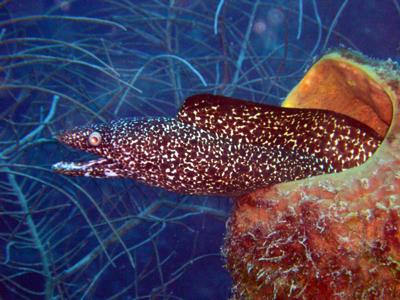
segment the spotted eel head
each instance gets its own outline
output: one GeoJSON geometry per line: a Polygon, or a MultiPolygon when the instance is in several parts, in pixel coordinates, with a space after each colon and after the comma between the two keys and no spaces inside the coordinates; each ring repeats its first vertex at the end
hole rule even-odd
{"type": "Polygon", "coordinates": [[[76,176],[105,177],[126,177],[130,176],[127,166],[130,162],[137,160],[139,153],[135,149],[134,145],[145,142],[145,139],[143,134],[145,121],[140,119],[123,119],[107,123],[90,125],[86,127],[78,127],[61,132],[57,137],[60,142],[75,149],[98,155],[100,158],[83,162],[68,162],[62,161],[53,165],[53,170],[62,174],[76,176]]]}
{"type": "Polygon", "coordinates": [[[60,132],[56,137],[58,141],[73,148],[100,155],[103,155],[107,153],[107,148],[111,141],[112,137],[112,129],[111,124],[95,124],[85,127],[78,127],[60,132]]]}

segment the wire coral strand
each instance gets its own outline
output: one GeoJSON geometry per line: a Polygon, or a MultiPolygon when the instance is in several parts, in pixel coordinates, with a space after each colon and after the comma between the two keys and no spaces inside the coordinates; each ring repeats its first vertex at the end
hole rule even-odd
{"type": "Polygon", "coordinates": [[[317,5],[316,0],[312,0],[312,3],[315,16],[318,27],[318,35],[317,40],[312,51],[311,50],[310,57],[312,58],[314,55],[319,46],[321,40],[322,34],[322,25],[318,10],[318,6],[317,5]]]}
{"type": "Polygon", "coordinates": [[[95,237],[101,246],[103,251],[103,252],[113,267],[115,266],[110,255],[107,251],[105,246],[99,234],[95,228],[95,225],[91,222],[89,217],[86,213],[83,208],[76,199],[62,188],[50,183],[50,182],[41,179],[24,173],[13,171],[7,167],[0,168],[0,173],[5,173],[18,176],[21,176],[48,186],[59,192],[64,195],[78,208],[82,215],[85,220],[91,229],[95,237]]]}
{"type": "MultiPolygon", "coordinates": [[[[24,42],[35,42],[53,44],[63,46],[74,49],[83,53],[94,59],[116,75],[116,76],[120,76],[120,74],[111,66],[106,63],[91,52],[79,46],[72,43],[65,42],[61,40],[50,39],[42,38],[16,38],[4,40],[1,40],[1,32],[0,35],[0,45],[2,45],[12,43],[20,44],[24,42]]],[[[31,52],[37,48],[33,48],[29,50],[31,52]]],[[[47,47],[45,48],[49,48],[51,47],[47,47]]],[[[5,30],[4,27],[3,30],[5,30]]]]}
{"type": "Polygon", "coordinates": [[[233,88],[229,94],[232,94],[234,90],[234,86],[237,84],[245,56],[247,47],[249,40],[257,9],[260,1],[258,1],[254,4],[253,8],[248,25],[241,47],[241,49],[238,58],[236,62],[236,69],[232,82],[233,88]]]}
{"type": "Polygon", "coordinates": [[[205,88],[206,86],[207,88],[207,84],[204,78],[197,69],[194,68],[192,64],[191,64],[186,60],[182,58],[175,55],[163,54],[164,55],[159,55],[154,58],[154,59],[161,58],[165,57],[174,59],[179,61],[186,65],[199,79],[205,88]]]}
{"type": "Polygon", "coordinates": [[[344,9],[348,3],[348,0],[343,1],[343,2],[336,15],[332,22],[331,26],[329,28],[328,33],[323,46],[322,50],[323,52],[326,48],[333,30],[334,28],[337,24],[339,18],[344,9]]]}
{"type": "Polygon", "coordinates": [[[396,8],[396,9],[400,16],[400,4],[396,1],[398,0],[393,0],[393,3],[396,8]]]}
{"type": "MultiPolygon", "coordinates": [[[[12,187],[23,210],[26,215],[26,222],[29,228],[35,247],[38,251],[40,255],[42,262],[42,266],[46,282],[45,286],[45,295],[46,299],[52,299],[53,295],[54,284],[52,279],[52,275],[50,269],[50,263],[44,246],[39,235],[37,228],[37,226],[34,221],[30,212],[27,199],[21,189],[15,178],[15,175],[9,172],[8,177],[9,182],[12,187]]],[[[10,171],[11,170],[5,167],[5,172],[10,171]]]]}
{"type": "Polygon", "coordinates": [[[60,98],[58,95],[54,95],[53,98],[51,106],[49,110],[48,114],[44,120],[37,128],[32,131],[19,141],[17,145],[12,145],[9,147],[3,150],[0,154],[0,158],[4,158],[6,156],[11,152],[15,150],[16,147],[20,147],[30,141],[41,132],[44,128],[51,120],[55,114],[57,105],[60,98]]]}
{"type": "Polygon", "coordinates": [[[302,28],[303,14],[303,1],[301,0],[299,0],[299,9],[298,22],[298,26],[297,37],[296,35],[297,40],[299,40],[301,36],[302,32],[302,28]]]}
{"type": "MultiPolygon", "coordinates": [[[[128,86],[131,87],[136,81],[144,70],[147,65],[160,58],[169,58],[177,60],[187,66],[199,79],[205,88],[206,86],[207,88],[207,83],[204,78],[198,70],[191,64],[186,60],[182,58],[175,55],[166,54],[162,54],[154,57],[147,61],[138,71],[134,76],[130,82],[128,86]]],[[[125,101],[126,96],[130,89],[126,89],[114,112],[115,114],[118,113],[122,105],[125,101]]]]}
{"type": "Polygon", "coordinates": [[[0,23],[0,27],[4,27],[4,26],[21,22],[27,22],[39,20],[60,20],[65,21],[86,22],[104,25],[114,26],[121,29],[125,31],[127,31],[126,27],[116,22],[111,21],[97,18],[81,17],[64,16],[52,15],[34,15],[30,16],[15,18],[11,18],[5,21],[1,22],[0,23]]]}
{"type": "Polygon", "coordinates": [[[224,0],[220,0],[219,4],[218,4],[214,19],[214,35],[217,35],[218,31],[218,23],[219,15],[224,4],[224,0]]]}
{"type": "Polygon", "coordinates": [[[82,65],[86,67],[92,68],[112,78],[126,86],[127,86],[135,90],[139,93],[143,91],[136,87],[121,79],[117,76],[96,65],[75,59],[71,59],[60,57],[44,55],[38,55],[26,54],[22,55],[17,53],[16,55],[6,56],[0,56],[0,60],[19,59],[29,59],[29,60],[7,65],[1,69],[6,70],[31,64],[42,63],[48,63],[54,61],[59,61],[64,62],[70,64],[77,64],[82,65]]]}

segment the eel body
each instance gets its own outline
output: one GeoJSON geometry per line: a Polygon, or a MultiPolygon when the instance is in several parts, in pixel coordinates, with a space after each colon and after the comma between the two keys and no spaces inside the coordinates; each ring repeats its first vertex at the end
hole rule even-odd
{"type": "Polygon", "coordinates": [[[318,175],[337,172],[360,165],[369,158],[383,140],[374,130],[347,116],[324,110],[282,108],[219,96],[204,94],[188,97],[176,118],[125,119],[68,130],[58,136],[59,141],[74,148],[99,155],[99,159],[83,162],[60,162],[52,166],[54,170],[67,175],[101,177],[123,177],[132,178],[151,185],[184,194],[237,196],[264,187],[283,182],[296,180],[318,175]],[[95,133],[95,146],[90,140],[95,133]]]}

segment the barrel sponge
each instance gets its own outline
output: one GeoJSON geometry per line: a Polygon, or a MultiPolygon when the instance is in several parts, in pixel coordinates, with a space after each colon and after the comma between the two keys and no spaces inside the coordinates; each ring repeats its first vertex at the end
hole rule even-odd
{"type": "Polygon", "coordinates": [[[311,67],[304,77],[283,102],[283,106],[328,109],[348,115],[370,126],[385,138],[383,143],[370,159],[361,166],[338,173],[319,176],[293,182],[284,183],[250,193],[235,199],[234,211],[228,223],[228,230],[223,251],[226,257],[226,265],[234,280],[233,299],[400,299],[400,117],[398,107],[400,99],[400,75],[398,66],[390,60],[384,61],[371,60],[356,52],[342,49],[333,51],[325,55],[311,67]]]}

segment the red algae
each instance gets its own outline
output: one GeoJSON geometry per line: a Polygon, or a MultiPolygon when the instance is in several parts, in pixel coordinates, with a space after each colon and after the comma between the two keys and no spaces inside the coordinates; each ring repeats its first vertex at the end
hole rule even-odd
{"type": "Polygon", "coordinates": [[[347,50],[340,50],[328,54],[315,64],[284,102],[284,106],[328,109],[347,114],[368,124],[385,138],[381,146],[364,165],[335,174],[323,175],[288,183],[279,184],[267,189],[259,190],[236,199],[233,215],[229,221],[224,250],[228,267],[234,282],[233,299],[400,299],[400,127],[398,105],[400,98],[399,74],[394,63],[369,60],[361,55],[347,50]],[[325,106],[321,99],[327,99],[329,103],[325,106]],[[338,100],[335,108],[332,98],[338,100]],[[357,109],[347,109],[355,105],[357,109]]]}

